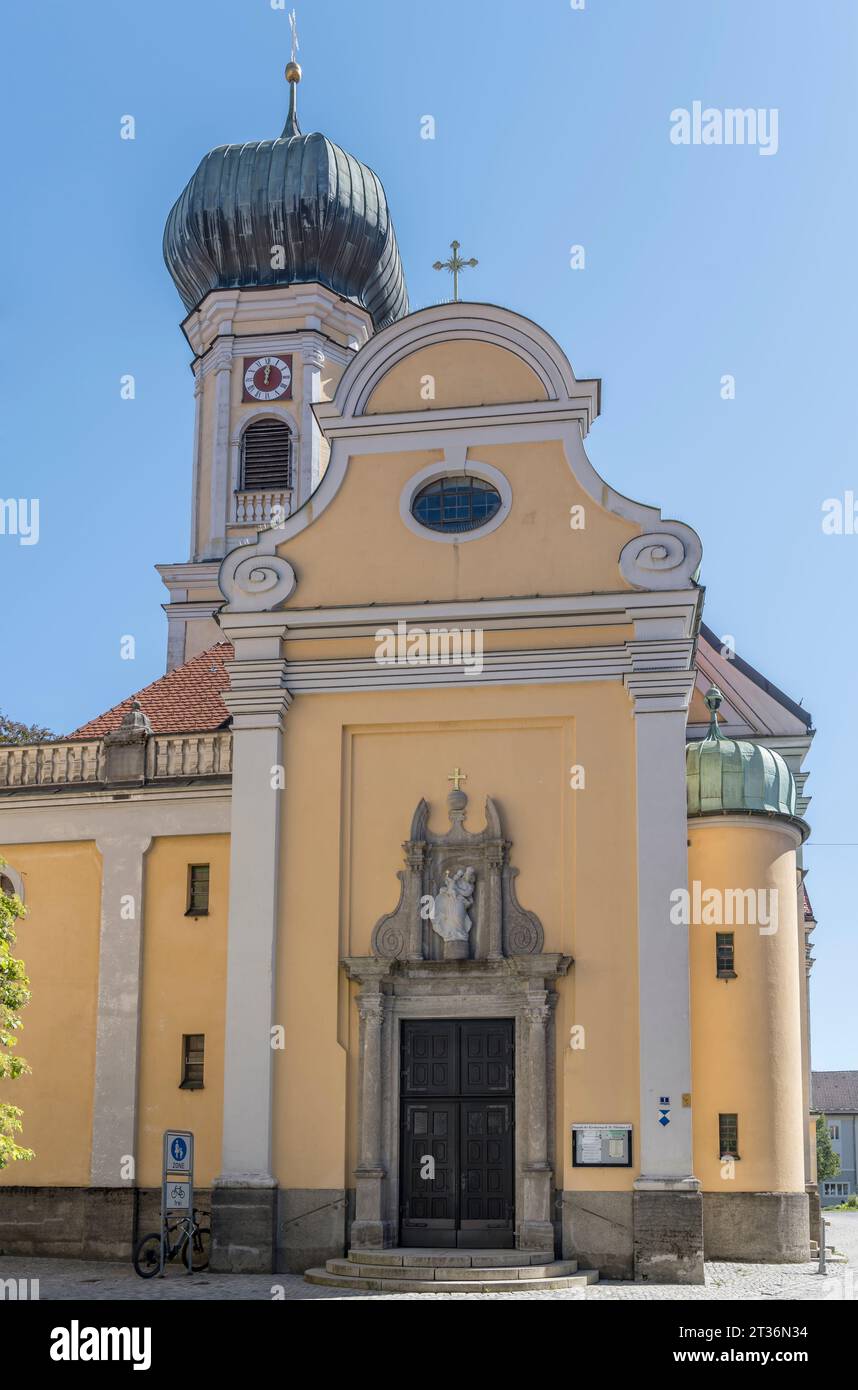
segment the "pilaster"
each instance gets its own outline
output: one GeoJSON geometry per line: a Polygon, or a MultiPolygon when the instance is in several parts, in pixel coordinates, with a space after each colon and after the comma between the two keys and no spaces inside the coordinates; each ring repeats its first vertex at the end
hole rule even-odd
{"type": "Polygon", "coordinates": [[[102,857],[102,882],[98,1001],[90,1179],[93,1187],[118,1187],[133,1183],[133,1160],[136,1152],[140,998],[144,863],[152,837],[146,833],[101,834],[95,842],[102,857]]]}
{"type": "Polygon", "coordinates": [[[319,345],[306,345],[300,354],[303,366],[298,493],[298,506],[302,505],[316,488],[320,480],[319,470],[320,458],[320,431],[313,409],[313,403],[321,400],[321,371],[325,363],[325,354],[319,345]]]}
{"type": "Polygon", "coordinates": [[[212,368],[214,375],[214,424],[210,479],[210,503],[209,536],[205,558],[219,557],[225,555],[229,469],[229,448],[233,355],[233,338],[225,335],[218,343],[212,368]]]}
{"type": "Polygon", "coordinates": [[[226,632],[236,646],[236,660],[230,664],[231,688],[223,697],[232,716],[233,754],[222,1167],[213,1196],[213,1268],[266,1271],[273,1268],[276,1212],[276,1181],[272,1174],[272,1103],[273,1057],[271,1029],[274,1019],[279,862],[281,769],[283,761],[283,721],[292,698],[285,686],[285,663],[279,654],[284,622],[269,620],[263,634],[249,634],[245,628],[226,632]]]}
{"type": "Polygon", "coordinates": [[[636,642],[628,643],[634,670],[625,679],[635,719],[640,1059],[639,1177],[635,1183],[635,1272],[637,1278],[654,1282],[703,1282],[703,1238],[701,1186],[693,1173],[691,1104],[690,984],[688,928],[670,923],[671,893],[687,887],[687,828],[685,754],[687,710],[694,684],[691,641],[639,622],[636,642]]]}

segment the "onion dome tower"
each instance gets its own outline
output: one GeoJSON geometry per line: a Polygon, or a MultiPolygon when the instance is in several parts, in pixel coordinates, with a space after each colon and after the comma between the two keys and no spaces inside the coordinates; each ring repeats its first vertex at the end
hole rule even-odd
{"type": "Polygon", "coordinates": [[[298,123],[296,94],[302,68],[291,61],[285,72],[291,90],[287,120],[280,138],[218,147],[205,156],[169,214],[164,235],[164,255],[168,268],[188,311],[194,310],[213,289],[255,288],[319,283],[367,311],[376,330],[406,315],[408,300],[399,252],[384,190],[375,172],[320,133],[303,134],[298,123]]]}
{"type": "Polygon", "coordinates": [[[702,1182],[707,1258],[733,1259],[741,1229],[745,1259],[797,1262],[809,1259],[809,1212],[805,1178],[802,1088],[801,990],[804,977],[804,923],[797,904],[802,885],[796,855],[809,827],[796,814],[795,778],[778,752],[754,742],[724,738],[716,724],[722,693],[713,685],[704,697],[712,718],[705,738],[686,747],[693,1107],[695,1171],[702,1182]]]}
{"type": "Polygon", "coordinates": [[[688,816],[722,813],[756,813],[796,818],[796,790],[794,778],[785,761],[778,752],[752,742],[725,738],[718,729],[717,712],[724,697],[713,684],[704,698],[710,713],[710,725],[705,739],[688,743],[686,747],[686,776],[688,816]]]}
{"type": "Polygon", "coordinates": [[[290,93],[287,120],[279,138],[222,146],[206,154],[167,216],[163,246],[166,265],[188,312],[182,327],[194,354],[196,416],[189,562],[157,567],[170,594],[167,668],[172,669],[216,641],[217,567],[227,552],[306,504],[325,472],[329,451],[312,406],[331,397],[348,362],[373,333],[409,313],[405,280],[385,192],[375,172],[320,133],[302,134],[297,115],[297,88],[302,76],[294,51],[285,73],[290,93]]]}

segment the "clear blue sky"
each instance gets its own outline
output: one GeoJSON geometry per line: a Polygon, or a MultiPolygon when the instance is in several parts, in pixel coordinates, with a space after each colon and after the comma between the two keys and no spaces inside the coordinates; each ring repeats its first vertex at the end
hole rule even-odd
{"type": "MultiPolygon", "coordinates": [[[[812,754],[810,890],[819,922],[814,979],[814,1066],[857,1069],[855,880],[858,858],[855,601],[858,536],[823,536],[821,502],[858,486],[855,409],[857,5],[842,0],[591,0],[578,12],[565,0],[435,0],[426,6],[389,0],[299,2],[302,127],[321,129],[377,170],[388,192],[414,307],[450,292],[431,267],[455,235],[481,264],[462,281],[463,295],[511,306],[543,324],[563,345],[578,375],[603,378],[603,412],[587,443],[594,466],[614,487],[693,524],[703,538],[708,624],[735,635],[740,653],[812,711],[819,731],[812,754]],[[705,105],[779,109],[779,152],[767,158],[750,148],[671,145],[670,111],[699,99],[705,105]],[[572,243],[586,247],[586,271],[568,268],[572,243]],[[435,116],[437,139],[420,140],[420,116],[435,116]],[[736,375],[736,400],[720,399],[722,374],[736,375]]],[[[165,214],[204,153],[218,144],[279,135],[287,101],[288,16],[265,0],[148,0],[143,4],[43,0],[6,9],[3,333],[0,497],[39,497],[42,537],[31,547],[0,535],[4,638],[0,706],[8,715],[65,732],[163,673],[166,639],[165,592],[152,565],[187,558],[193,401],[180,302],[160,257],[165,214]],[[135,374],[136,401],[120,401],[119,377],[135,374]],[[120,117],[135,116],[137,140],[119,140],[120,117]],[[136,661],[119,659],[122,635],[136,637],[136,661]]]]}

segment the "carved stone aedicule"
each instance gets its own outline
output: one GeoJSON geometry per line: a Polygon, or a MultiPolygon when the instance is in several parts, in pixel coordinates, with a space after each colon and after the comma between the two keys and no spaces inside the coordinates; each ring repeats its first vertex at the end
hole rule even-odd
{"type": "Polygon", "coordinates": [[[397,908],[379,919],[372,933],[372,954],[381,959],[417,961],[426,960],[500,960],[506,957],[541,953],[545,937],[539,918],[519,905],[515,889],[517,870],[509,864],[510,842],[505,838],[497,805],[487,797],[485,829],[477,833],[465,829],[468,796],[458,788],[447,795],[450,829],[441,836],[428,830],[429,804],[421,799],[412,819],[410,838],[403,844],[405,868],[397,873],[402,887],[397,908]]]}

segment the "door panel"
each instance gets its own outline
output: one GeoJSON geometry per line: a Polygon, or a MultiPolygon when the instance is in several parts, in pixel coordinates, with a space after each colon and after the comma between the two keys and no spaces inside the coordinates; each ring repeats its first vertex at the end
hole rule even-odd
{"type": "Polygon", "coordinates": [[[408,1246],[455,1247],[458,1211],[459,1157],[459,1103],[455,1101],[420,1101],[406,1100],[402,1102],[403,1189],[402,1243],[408,1246]],[[434,1178],[431,1165],[427,1159],[434,1161],[434,1178]]]}
{"type": "Polygon", "coordinates": [[[420,1021],[403,1021],[402,1032],[401,1091],[403,1095],[425,1095],[458,1096],[459,1044],[457,1023],[450,1021],[420,1021]]]}
{"type": "Polygon", "coordinates": [[[514,1240],[514,1022],[507,1020],[403,1021],[401,1040],[401,1243],[407,1245],[511,1248],[514,1240]]]}
{"type": "Polygon", "coordinates": [[[463,1022],[460,1026],[460,1096],[501,1094],[512,1095],[514,1082],[513,1049],[513,1020],[463,1022]]]}
{"type": "Polygon", "coordinates": [[[461,1173],[460,1245],[503,1246],[505,1233],[511,1232],[513,1205],[513,1100],[479,1101],[461,1101],[461,1173]]]}

